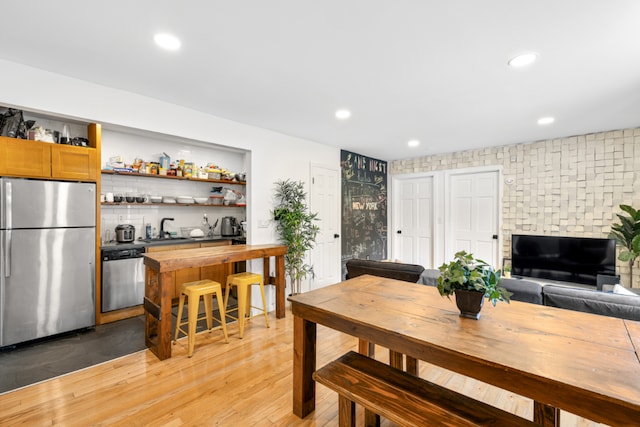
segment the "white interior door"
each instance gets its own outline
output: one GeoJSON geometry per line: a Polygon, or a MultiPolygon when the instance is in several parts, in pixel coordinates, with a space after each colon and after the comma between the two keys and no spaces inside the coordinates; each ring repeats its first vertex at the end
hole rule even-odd
{"type": "Polygon", "coordinates": [[[394,258],[406,263],[418,264],[428,268],[433,268],[433,257],[434,241],[433,237],[434,199],[434,180],[433,176],[414,178],[401,178],[394,180],[394,205],[395,211],[393,216],[394,226],[394,258]]]}
{"type": "Polygon", "coordinates": [[[498,268],[499,258],[498,250],[499,246],[499,170],[493,171],[465,173],[454,172],[449,175],[448,186],[445,192],[448,198],[448,211],[446,229],[446,240],[445,259],[451,260],[456,252],[464,250],[498,268]]]}
{"type": "Polygon", "coordinates": [[[310,261],[314,269],[315,276],[310,287],[318,288],[341,281],[340,266],[341,245],[340,236],[340,195],[339,170],[321,166],[311,165],[311,183],[310,206],[311,212],[318,212],[318,220],[317,224],[320,228],[315,245],[310,254],[310,261]]]}

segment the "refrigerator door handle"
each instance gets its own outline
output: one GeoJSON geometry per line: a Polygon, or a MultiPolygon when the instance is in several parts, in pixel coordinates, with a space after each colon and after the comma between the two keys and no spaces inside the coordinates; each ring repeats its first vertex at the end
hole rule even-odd
{"type": "Polygon", "coordinates": [[[4,250],[4,276],[7,278],[11,276],[11,249],[12,231],[13,230],[9,229],[5,231],[4,250]]]}
{"type": "Polygon", "coordinates": [[[8,181],[5,186],[5,207],[4,205],[5,227],[7,229],[12,229],[12,184],[8,181]]]}

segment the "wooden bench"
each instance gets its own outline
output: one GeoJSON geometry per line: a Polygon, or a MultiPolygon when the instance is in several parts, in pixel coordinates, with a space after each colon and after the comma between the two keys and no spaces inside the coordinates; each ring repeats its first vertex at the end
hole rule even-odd
{"type": "Polygon", "coordinates": [[[536,426],[533,422],[427,381],[355,352],[350,352],[314,372],[313,378],[319,383],[339,393],[339,423],[340,427],[355,426],[355,403],[361,405],[366,409],[378,414],[399,425],[424,426],[438,425],[443,426],[536,426]]]}

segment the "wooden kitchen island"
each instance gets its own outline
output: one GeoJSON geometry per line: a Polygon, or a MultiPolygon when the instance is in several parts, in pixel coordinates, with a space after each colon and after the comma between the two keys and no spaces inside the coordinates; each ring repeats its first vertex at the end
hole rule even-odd
{"type": "Polygon", "coordinates": [[[284,257],[288,249],[285,245],[267,244],[269,245],[240,245],[187,249],[150,253],[145,254],[145,295],[144,299],[145,321],[145,344],[161,361],[171,357],[172,315],[171,309],[173,292],[172,272],[185,268],[202,267],[262,258],[264,263],[263,267],[265,284],[273,284],[276,288],[276,318],[285,318],[285,288],[284,257]],[[271,256],[275,258],[275,279],[269,276],[271,256]]]}

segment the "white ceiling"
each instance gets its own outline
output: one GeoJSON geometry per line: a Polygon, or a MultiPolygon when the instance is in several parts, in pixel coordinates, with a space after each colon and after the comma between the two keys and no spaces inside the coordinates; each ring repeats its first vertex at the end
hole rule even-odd
{"type": "Polygon", "coordinates": [[[314,0],[181,0],[113,0],[100,2],[81,0],[20,0],[2,5],[3,22],[0,28],[0,58],[163,100],[246,124],[250,124],[387,160],[640,126],[640,1],[634,0],[314,0]],[[153,35],[161,31],[173,33],[183,41],[179,52],[166,52],[154,46],[153,35]],[[525,51],[537,51],[540,59],[528,69],[514,70],[505,65],[510,56],[525,51]],[[338,108],[350,108],[353,117],[338,122],[333,115],[338,108]],[[538,117],[555,116],[556,122],[543,128],[536,124],[538,117]],[[406,144],[409,139],[419,139],[421,146],[411,149],[406,144]]]}

